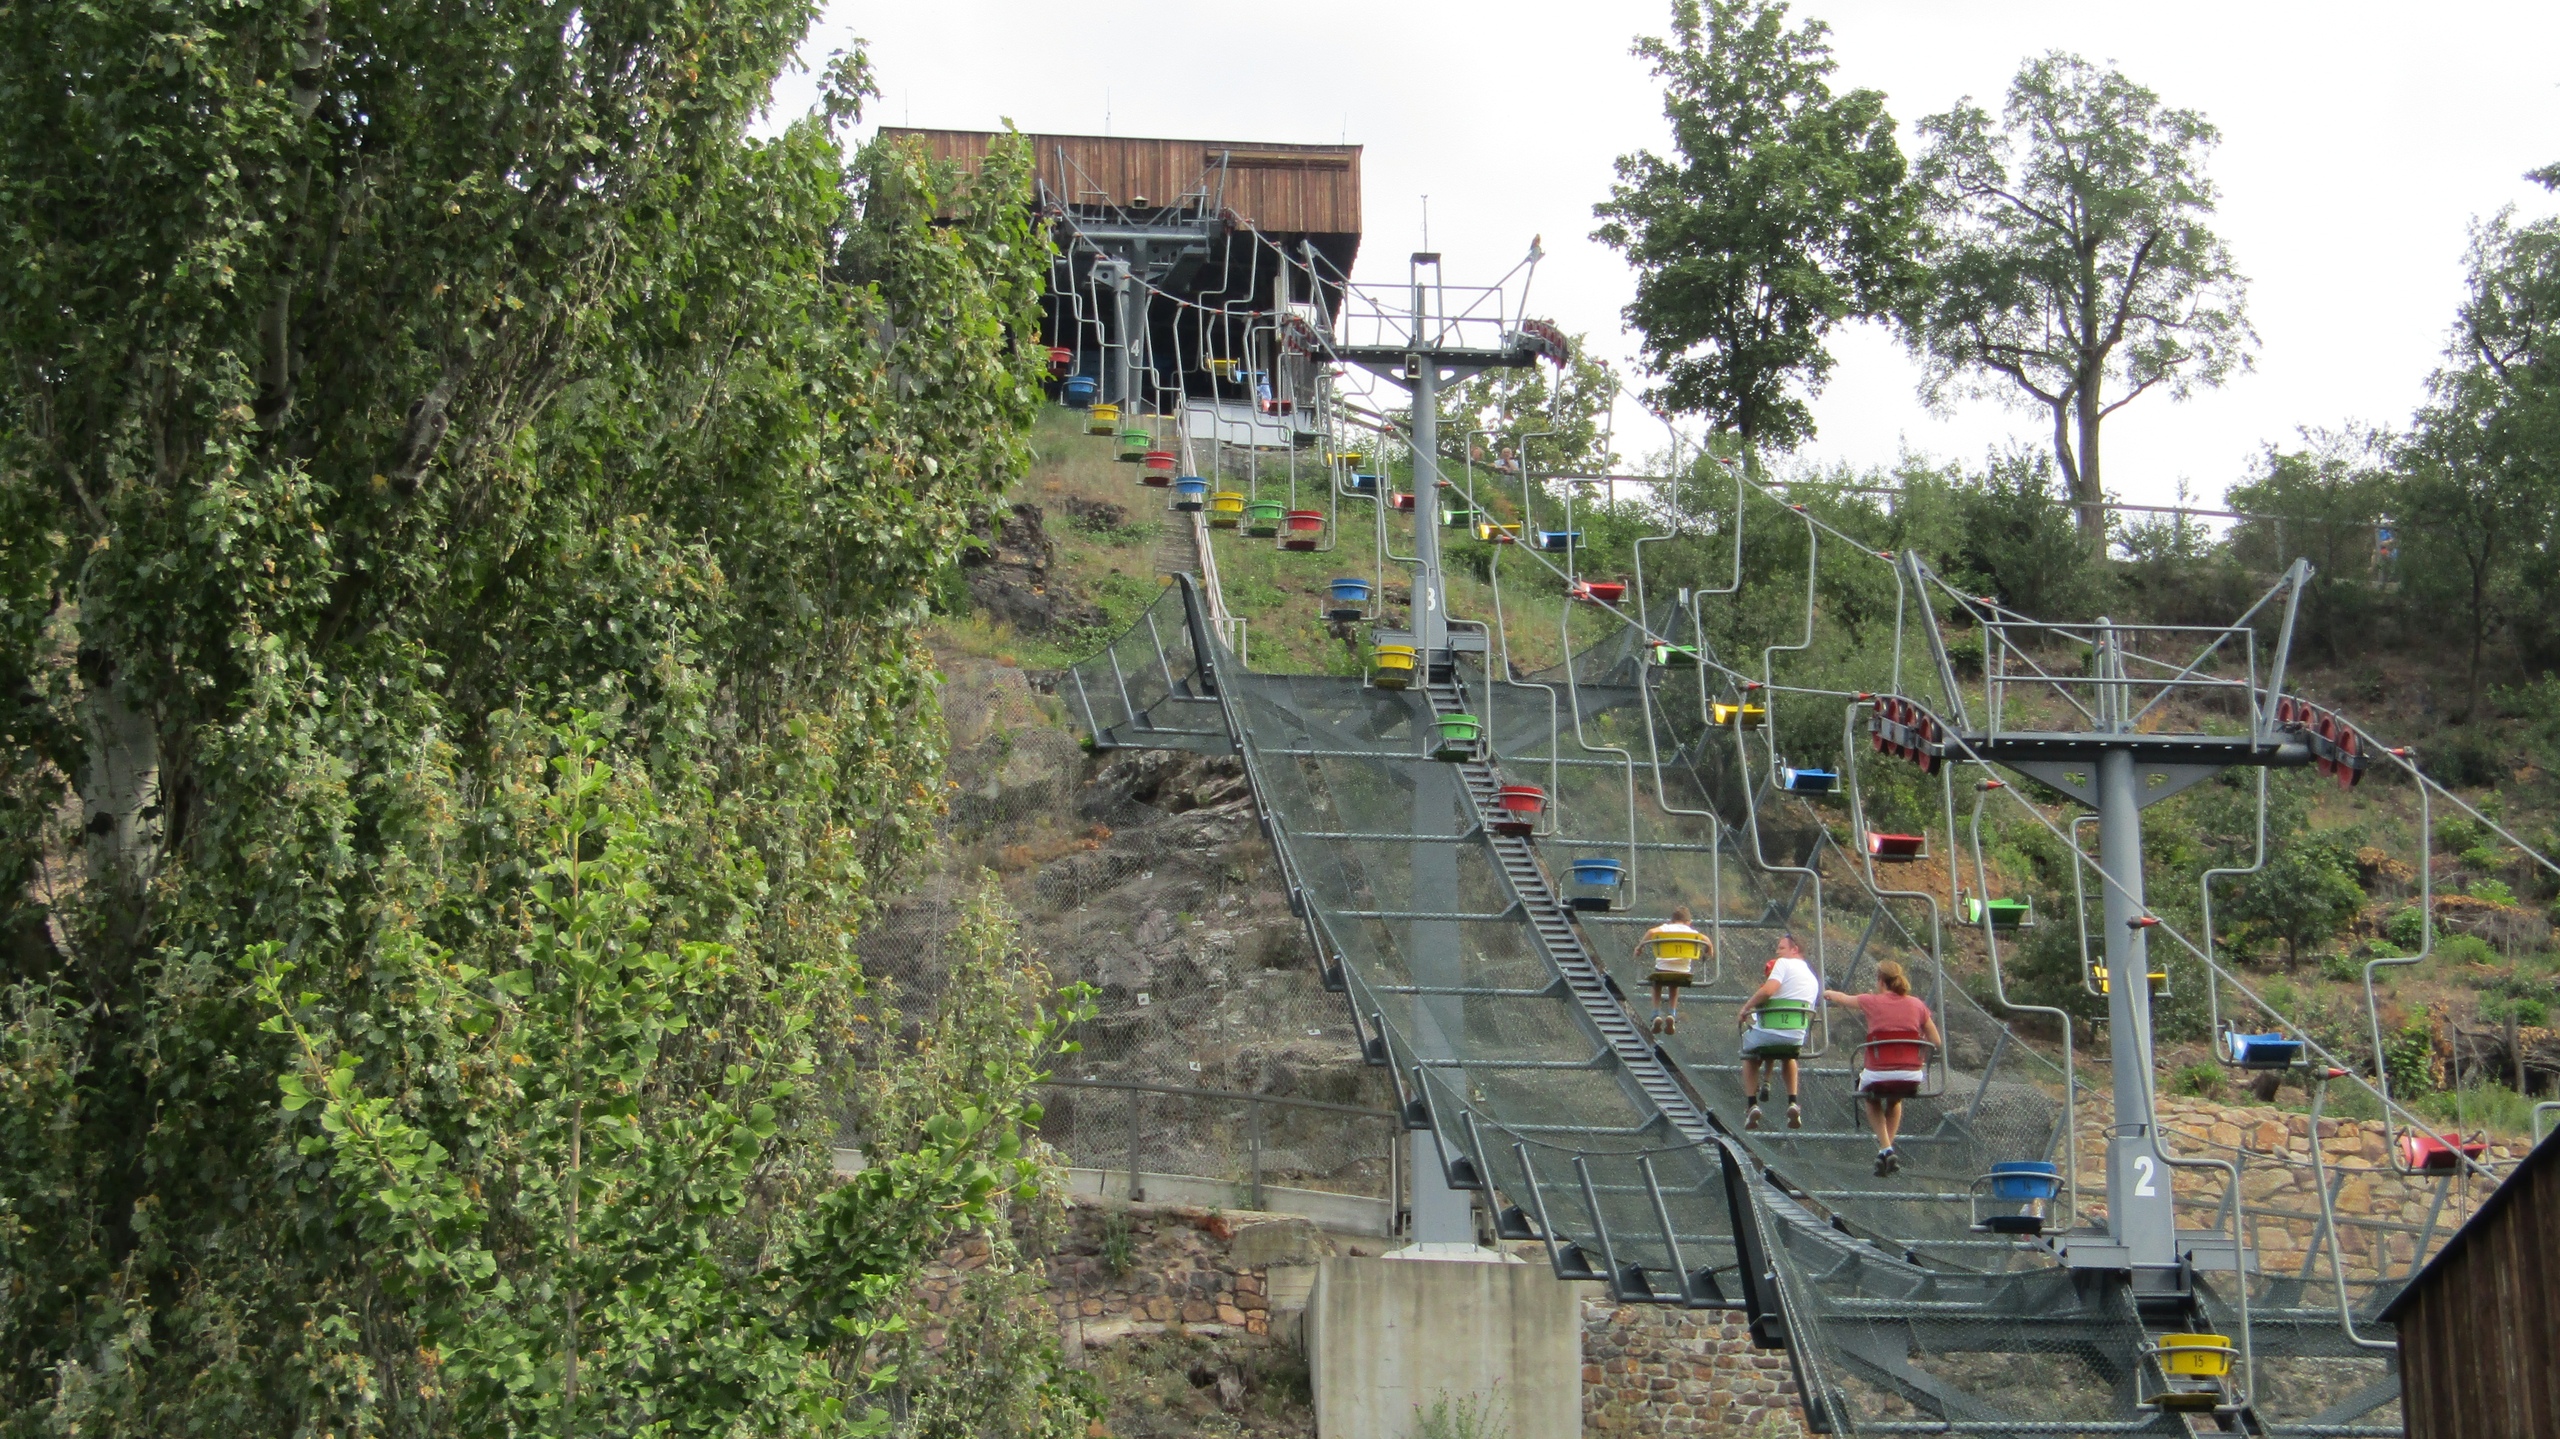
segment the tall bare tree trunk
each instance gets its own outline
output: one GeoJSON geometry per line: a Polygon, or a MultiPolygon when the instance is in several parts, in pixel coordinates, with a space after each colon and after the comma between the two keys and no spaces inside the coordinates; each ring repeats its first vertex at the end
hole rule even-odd
{"type": "Polygon", "coordinates": [[[2106,534],[2103,487],[2101,479],[2099,438],[2103,412],[2095,375],[2086,375],[2076,388],[2078,459],[2074,494],[2079,503],[2079,521],[2082,538],[2094,552],[2103,552],[2106,534]]]}

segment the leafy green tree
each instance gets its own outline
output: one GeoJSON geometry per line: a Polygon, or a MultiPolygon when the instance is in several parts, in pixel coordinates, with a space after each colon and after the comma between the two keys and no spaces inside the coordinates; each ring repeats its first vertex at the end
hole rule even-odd
{"type": "Polygon", "coordinates": [[[2560,624],[2549,619],[2547,598],[2560,570],[2548,549],[2560,524],[2560,219],[2519,223],[2510,210],[2473,227],[2468,294],[2458,314],[2448,365],[2433,378],[2430,397],[2402,450],[2401,503],[2410,520],[2402,572],[2414,596],[2459,613],[2467,652],[2465,713],[2478,711],[2488,638],[2510,624],[2528,657],[2546,662],[2560,653],[2560,624]]]}
{"type": "Polygon", "coordinates": [[[2259,872],[2237,882],[2227,905],[2217,905],[2217,920],[2227,919],[2244,952],[2256,940],[2281,944],[2285,967],[2292,968],[2306,952],[2336,935],[2360,910],[2366,898],[2358,883],[2352,855],[2338,843],[2297,832],[2272,836],[2265,865],[2259,872]]]}
{"type": "Polygon", "coordinates": [[[1597,237],[1625,254],[1637,272],[1636,297],[1623,314],[1643,336],[1643,359],[1660,382],[1650,398],[1659,409],[1700,415],[1754,447],[1791,448],[1814,432],[1808,397],[1819,391],[1833,363],[1824,342],[1840,322],[1889,310],[1916,205],[1882,93],[1865,88],[1834,95],[1828,79],[1836,67],[1820,20],[1788,25],[1785,5],[1771,0],[1674,0],[1670,37],[1644,37],[1634,48],[1661,80],[1676,158],[1641,152],[1621,157],[1597,237]]]}
{"type": "MultiPolygon", "coordinates": [[[[2297,617],[2296,645],[2336,660],[2373,642],[2372,627],[2384,612],[2384,565],[2377,528],[2392,515],[2396,479],[2390,465],[2395,438],[2367,428],[2304,432],[2300,448],[2288,450],[2269,445],[2260,453],[2256,475],[2233,487],[2225,498],[2232,509],[2269,518],[2237,521],[2227,542],[2236,560],[2261,574],[2283,570],[2296,558],[2307,558],[2314,568],[2297,617]]],[[[2393,544],[2405,542],[2395,527],[2393,544]]]]}
{"type": "Polygon", "coordinates": [[[1616,464],[1607,427],[1619,384],[1607,365],[1586,355],[1584,335],[1571,336],[1572,355],[1561,368],[1545,364],[1489,371],[1466,380],[1445,394],[1439,432],[1449,461],[1468,455],[1478,466],[1490,464],[1508,468],[1515,475],[1525,446],[1531,470],[1541,474],[1601,472],[1616,464]]]}
{"type": "Polygon", "coordinates": [[[2217,196],[2204,164],[2219,134],[2199,113],[2164,106],[2153,91],[2074,56],[2056,53],[2028,59],[2012,82],[2000,123],[1970,100],[1920,123],[1928,142],[1916,172],[1932,200],[1922,275],[1904,290],[1903,329],[1926,366],[1923,393],[1934,402],[1969,392],[2003,398],[2049,413],[2053,454],[2080,509],[2081,536],[2094,551],[2106,538],[2099,432],[2106,418],[2153,388],[2181,398],[2246,366],[2255,337],[2245,318],[2245,282],[2209,223],[2217,196]]]}
{"type": "MultiPolygon", "coordinates": [[[[800,0],[595,8],[105,1],[0,11],[0,238],[12,282],[0,296],[0,931],[0,1434],[791,1434],[865,1428],[890,1320],[919,1252],[1024,1181],[1019,1073],[954,1087],[838,1184],[827,1145],[866,1117],[856,1075],[902,1059],[867,995],[850,937],[938,808],[931,668],[912,627],[975,502],[1018,473],[1037,385],[1029,339],[1045,264],[1019,146],[964,178],[894,145],[847,154],[832,132],[869,90],[858,55],[831,67],[827,112],[759,141],[747,129],[811,19],[800,0]]],[[[1023,1018],[1013,1051],[1035,1065],[1054,1019],[1023,1018]]]]}
{"type": "Polygon", "coordinates": [[[2099,579],[2087,547],[2071,542],[2071,514],[2057,486],[2053,463],[2041,452],[2013,451],[1991,455],[1980,482],[1961,491],[1957,507],[1961,518],[1950,570],[1982,580],[1985,591],[2019,612],[2058,619],[2081,618],[2091,609],[2099,579]]]}

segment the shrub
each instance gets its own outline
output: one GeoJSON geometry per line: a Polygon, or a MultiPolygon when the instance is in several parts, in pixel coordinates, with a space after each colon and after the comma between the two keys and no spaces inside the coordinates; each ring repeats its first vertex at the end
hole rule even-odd
{"type": "Polygon", "coordinates": [[[2435,848],[2440,852],[2461,855],[2482,846],[2489,837],[2486,829],[2464,816],[2457,815],[2436,821],[2434,829],[2435,848]]]}
{"type": "Polygon", "coordinates": [[[2172,1077],[2172,1092],[2193,1097],[2216,1099],[2222,1097],[2226,1087],[2225,1077],[2219,1065],[2209,1062],[2195,1062],[2182,1067],[2172,1077]]]}
{"type": "Polygon", "coordinates": [[[2393,913],[2384,926],[2384,934],[2394,945],[2403,950],[2413,950],[2422,942],[2425,926],[2425,914],[2415,905],[2404,907],[2393,913]]]}
{"type": "Polygon", "coordinates": [[[2436,947],[2436,955],[2447,963],[2464,964],[2495,964],[2502,958],[2488,942],[2475,935],[2456,934],[2441,938],[2436,947]]]}
{"type": "Polygon", "coordinates": [[[2503,881],[2491,877],[2473,881],[2467,888],[2469,896],[2491,903],[2506,907],[2515,907],[2518,903],[2517,897],[2511,887],[2503,881]]]}

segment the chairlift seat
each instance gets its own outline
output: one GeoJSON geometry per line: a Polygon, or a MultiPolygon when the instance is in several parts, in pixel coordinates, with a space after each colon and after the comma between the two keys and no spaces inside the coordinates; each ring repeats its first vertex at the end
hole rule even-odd
{"type": "Polygon", "coordinates": [[[1327,620],[1337,622],[1355,621],[1365,617],[1371,590],[1370,580],[1357,577],[1338,577],[1329,583],[1324,615],[1327,620]]]}
{"type": "Polygon", "coordinates": [[[2059,1165],[2045,1161],[2001,1161],[1993,1164],[1988,1180],[1992,1197],[1997,1200],[2012,1202],[2048,1201],[2056,1197],[2060,1189],[2059,1165]]]}
{"type": "Polygon", "coordinates": [[[1639,957],[1648,965],[1648,983],[1682,985],[1693,983],[1696,978],[1695,969],[1698,962],[1708,957],[1708,943],[1705,937],[1694,932],[1665,934],[1650,931],[1638,944],[1639,957]]]}
{"type": "MultiPolygon", "coordinates": [[[[1355,469],[1365,462],[1366,457],[1364,452],[1354,449],[1334,451],[1330,457],[1332,461],[1355,469]]],[[[1376,476],[1368,476],[1373,482],[1376,476]]]]}
{"type": "Polygon", "coordinates": [[[1978,926],[1987,920],[1994,931],[2011,931],[2034,926],[2032,903],[2026,899],[1994,898],[1986,901],[1977,896],[1967,896],[1963,908],[1963,923],[1978,926]]]}
{"type": "Polygon", "coordinates": [[[1699,660],[1698,649],[1693,646],[1657,642],[1646,649],[1647,662],[1655,668],[1672,669],[1691,669],[1697,667],[1699,660]]]}
{"type": "Polygon", "coordinates": [[[1091,435],[1106,437],[1116,435],[1118,428],[1118,408],[1116,404],[1104,402],[1091,404],[1087,411],[1087,432],[1091,435]]]}
{"type": "Polygon", "coordinates": [[[1126,463],[1142,463],[1154,449],[1154,437],[1148,429],[1124,428],[1119,435],[1119,461],[1126,463]]]}
{"type": "Polygon", "coordinates": [[[1828,794],[1837,791],[1839,780],[1837,772],[1824,769],[1780,766],[1781,787],[1788,792],[1802,794],[1828,794]]]}
{"type": "Polygon", "coordinates": [[[1408,687],[1416,669],[1417,654],[1414,646],[1398,644],[1381,644],[1376,646],[1372,656],[1369,679],[1373,687],[1392,690],[1400,690],[1408,687]]]}
{"type": "Polygon", "coordinates": [[[1380,479],[1377,475],[1355,472],[1350,475],[1347,482],[1347,488],[1351,493],[1375,497],[1380,491],[1380,479]]]}
{"type": "Polygon", "coordinates": [[[1443,511],[1443,522],[1445,528],[1464,531],[1472,529],[1480,512],[1471,508],[1461,506],[1449,508],[1443,511]]]}
{"type": "Polygon", "coordinates": [[[1213,528],[1233,529],[1238,527],[1245,514],[1245,497],[1242,492],[1220,491],[1210,495],[1207,511],[1209,522],[1213,528]]]}
{"type": "Polygon", "coordinates": [[[1597,856],[1577,858],[1570,863],[1570,874],[1573,882],[1580,885],[1604,888],[1614,888],[1622,882],[1626,872],[1624,863],[1613,857],[1597,856]]]}
{"type": "Polygon", "coordinates": [[[1500,545],[1518,543],[1521,527],[1518,523],[1503,523],[1486,520],[1477,522],[1474,528],[1475,537],[1479,540],[1500,545]]]}
{"type": "Polygon", "coordinates": [[[1577,530],[1556,531],[1540,529],[1535,533],[1540,550],[1551,552],[1567,552],[1579,546],[1582,540],[1582,532],[1577,530]]]}
{"type": "Polygon", "coordinates": [[[1745,1057],[1760,1059],[1793,1059],[1801,1057],[1804,1043],[1810,1036],[1815,1007],[1808,1001],[1772,998],[1763,1002],[1751,1021],[1753,1030],[1781,1036],[1792,1036],[1792,1042],[1767,1042],[1744,1050],[1745,1057]]]}
{"type": "Polygon", "coordinates": [[[1061,390],[1061,402],[1072,408],[1086,408],[1091,405],[1098,388],[1094,379],[1088,376],[1076,375],[1065,378],[1061,390]]]}
{"type": "Polygon", "coordinates": [[[1526,836],[1532,833],[1542,814],[1546,799],[1544,788],[1533,785],[1504,785],[1497,792],[1497,812],[1490,826],[1496,833],[1513,836],[1526,836]]]}
{"type": "Polygon", "coordinates": [[[1316,549],[1321,540],[1325,524],[1324,512],[1315,510],[1293,510],[1287,512],[1282,521],[1283,532],[1280,538],[1280,548],[1287,551],[1304,552],[1316,549]]]}
{"type": "Polygon", "coordinates": [[[1212,375],[1219,379],[1230,380],[1236,379],[1241,372],[1241,362],[1235,358],[1210,358],[1206,364],[1212,375]]]}
{"type": "Polygon", "coordinates": [[[1143,464],[1150,470],[1174,471],[1177,467],[1176,457],[1172,452],[1158,449],[1151,449],[1143,457],[1143,464]]]}
{"type": "Polygon", "coordinates": [[[1287,509],[1282,502],[1274,500],[1256,500],[1247,504],[1243,509],[1242,533],[1253,538],[1268,538],[1277,535],[1287,509]]]}
{"type": "Polygon", "coordinates": [[[1391,509],[1400,512],[1409,513],[1415,510],[1415,496],[1409,492],[1397,491],[1391,493],[1389,501],[1391,509]]]}
{"type": "Polygon", "coordinates": [[[2230,1374],[2237,1351],[2228,1338],[2219,1334],[2165,1334],[2148,1351],[2170,1383],[2145,1398],[2143,1407],[2178,1413],[2211,1412],[2224,1403],[2223,1382],[2230,1374]]]}
{"type": "Polygon", "coordinates": [[[2226,1031],[2225,1046],[2229,1062],[2242,1070],[2263,1072],[2288,1070],[2302,1063],[2305,1047],[2302,1041],[2277,1032],[2250,1034],[2226,1031]]]}
{"type": "Polygon", "coordinates": [[[2425,1134],[2410,1132],[2401,1135],[2401,1146],[2406,1168],[2425,1173],[2451,1173],[2461,1170],[2463,1159],[2479,1160],[2488,1148],[2484,1141],[2459,1141],[2450,1143],[2425,1134]]]}
{"type": "Polygon", "coordinates": [[[1437,740],[1432,757],[1443,761],[1458,762],[1475,759],[1482,739],[1482,724],[1475,715],[1461,713],[1439,715],[1435,721],[1437,740]]]}
{"type": "Polygon", "coordinates": [[[1051,347],[1048,352],[1050,368],[1053,374],[1063,376],[1072,365],[1075,358],[1075,352],[1071,349],[1063,347],[1051,347]]]}
{"type": "Polygon", "coordinates": [[[1919,835],[1891,834],[1871,832],[1866,835],[1866,845],[1870,857],[1881,862],[1910,862],[1927,858],[1925,838],[1919,835]]]}
{"type": "Polygon", "coordinates": [[[1983,1232],[2014,1237],[2033,1237],[2043,1234],[2045,1226],[2045,1216],[2034,1212],[1987,1215],[1979,1226],[1983,1232]]]}
{"type": "MultiPolygon", "coordinates": [[[[2111,994],[2111,985],[2107,967],[2093,964],[2092,969],[2100,995],[2111,994]]],[[[2155,996],[2163,993],[2167,990],[2168,978],[2166,971],[2150,971],[2148,977],[2150,990],[2155,996]]]]}
{"type": "Polygon", "coordinates": [[[1173,486],[1175,493],[1174,510],[1186,512],[1199,512],[1205,508],[1208,491],[1208,483],[1204,478],[1193,476],[1183,476],[1175,479],[1173,486]]]}
{"type": "Polygon", "coordinates": [[[1587,603],[1615,605],[1624,599],[1627,583],[1618,581],[1577,581],[1572,582],[1568,588],[1568,599],[1587,603]]]}
{"type": "Polygon", "coordinates": [[[1710,722],[1719,727],[1759,728],[1765,725],[1767,717],[1765,708],[1757,705],[1720,703],[1710,705],[1710,722]]]}

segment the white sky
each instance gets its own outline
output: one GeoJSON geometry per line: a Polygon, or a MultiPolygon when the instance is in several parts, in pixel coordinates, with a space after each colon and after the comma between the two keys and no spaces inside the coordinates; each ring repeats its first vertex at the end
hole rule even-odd
{"type": "MultiPolygon", "coordinates": [[[[2306,426],[2405,421],[2441,351],[2460,290],[2467,223],[2510,202],[2535,215],[2555,206],[2522,172],[2560,159],[2560,3],[2318,4],[2249,0],[2108,5],[1939,0],[1802,0],[1793,13],[1828,20],[1840,67],[1834,86],[1883,89],[1912,149],[1912,123],[1968,94],[1995,110],[2021,57],[2054,48],[2113,63],[2173,104],[2201,109],[2220,129],[2221,230],[2252,283],[2250,315],[2262,341],[2254,372],[2182,406],[2148,395],[2108,421],[2106,481],[2126,499],[2167,500],[2183,478],[2208,499],[2242,476],[2259,447],[2306,426]]],[[[1003,0],[832,0],[809,48],[814,63],[854,34],[868,39],[884,93],[871,118],[887,124],[1088,133],[1113,134],[1365,145],[1362,280],[1396,279],[1422,240],[1422,195],[1450,284],[1492,281],[1543,235],[1533,306],[1615,361],[1633,352],[1617,318],[1632,282],[1618,255],[1588,238],[1619,153],[1666,144],[1657,87],[1628,49],[1634,36],[1667,29],[1666,1],[1302,0],[1289,6],[1179,5],[1123,9],[1003,0]]],[[[2011,435],[2038,444],[2048,428],[2033,415],[1981,401],[1933,415],[1914,398],[1914,367],[1886,333],[1843,333],[1808,459],[1885,465],[1907,449],[1970,461],[2011,435]]],[[[1659,428],[1622,415],[1619,449],[1632,457],[1659,447],[1659,428]]],[[[811,76],[786,78],[778,110],[807,108],[811,76]]]]}

